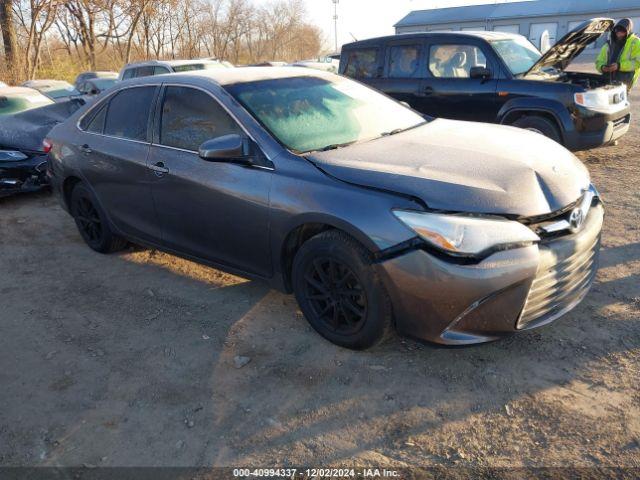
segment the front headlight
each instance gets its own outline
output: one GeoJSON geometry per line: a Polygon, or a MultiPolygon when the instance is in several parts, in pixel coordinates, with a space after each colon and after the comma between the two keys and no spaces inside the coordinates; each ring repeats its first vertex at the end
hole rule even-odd
{"type": "Polygon", "coordinates": [[[576,104],[588,109],[604,113],[608,113],[619,110],[626,107],[627,99],[627,95],[626,88],[622,87],[607,90],[601,89],[574,94],[574,100],[576,104]]]}
{"type": "Polygon", "coordinates": [[[432,246],[454,256],[469,257],[482,257],[494,251],[520,247],[538,242],[540,239],[533,231],[522,224],[514,221],[466,216],[399,210],[393,210],[394,215],[432,246]]]}

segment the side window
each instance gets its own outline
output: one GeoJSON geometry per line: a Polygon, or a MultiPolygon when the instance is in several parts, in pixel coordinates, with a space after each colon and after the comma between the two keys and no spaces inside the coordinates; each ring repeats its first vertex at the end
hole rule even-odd
{"type": "Polygon", "coordinates": [[[166,74],[170,73],[170,70],[165,67],[161,66],[156,66],[153,71],[153,75],[157,75],[166,74]]]}
{"type": "Polygon", "coordinates": [[[103,134],[104,122],[106,115],[106,104],[103,104],[96,109],[92,110],[89,114],[85,115],[80,122],[79,126],[81,130],[92,133],[96,133],[103,134]]]}
{"type": "Polygon", "coordinates": [[[377,73],[378,63],[377,59],[378,55],[378,48],[372,48],[370,49],[352,50],[347,53],[348,57],[346,62],[345,75],[354,78],[371,78],[375,77],[377,73]]]}
{"type": "Polygon", "coordinates": [[[123,80],[134,78],[135,76],[136,69],[135,68],[126,69],[123,75],[123,80]]]}
{"type": "Polygon", "coordinates": [[[389,47],[389,78],[410,78],[418,76],[419,61],[420,55],[420,47],[417,45],[398,45],[389,47]]]}
{"type": "Polygon", "coordinates": [[[136,78],[150,76],[154,75],[154,67],[152,66],[146,66],[142,67],[137,67],[135,76],[136,78]]]}
{"type": "Polygon", "coordinates": [[[447,78],[469,78],[471,68],[479,66],[487,67],[487,62],[486,58],[479,47],[470,45],[456,44],[442,44],[440,45],[431,45],[429,53],[429,70],[434,77],[447,78]]]}
{"type": "Polygon", "coordinates": [[[116,94],[109,103],[106,118],[104,133],[111,136],[141,141],[147,141],[147,131],[150,111],[156,87],[136,87],[123,90],[116,94]]]}
{"type": "Polygon", "coordinates": [[[167,87],[163,103],[160,130],[160,144],[192,151],[197,151],[202,143],[210,139],[229,134],[236,133],[241,134],[242,130],[223,108],[208,94],[202,91],[187,87],[167,87]]]}
{"type": "Polygon", "coordinates": [[[104,104],[99,110],[93,117],[86,129],[87,132],[101,134],[103,133],[106,116],[107,108],[104,104]]]}

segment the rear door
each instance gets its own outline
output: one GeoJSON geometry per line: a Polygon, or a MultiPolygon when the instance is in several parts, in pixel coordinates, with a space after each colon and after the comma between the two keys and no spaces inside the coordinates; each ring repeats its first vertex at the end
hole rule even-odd
{"type": "Polygon", "coordinates": [[[439,39],[435,36],[429,40],[425,72],[420,94],[424,97],[425,113],[444,118],[493,122],[496,118],[498,106],[496,96],[498,67],[481,42],[471,38],[439,39]],[[491,78],[471,78],[472,67],[487,67],[492,73],[491,78]]]}
{"type": "Polygon", "coordinates": [[[228,134],[247,135],[240,126],[210,93],[193,87],[176,85],[166,85],[157,113],[158,120],[155,130],[155,139],[150,156],[150,167],[156,170],[153,181],[153,198],[162,226],[163,242],[168,248],[210,261],[262,276],[271,275],[271,257],[269,247],[269,194],[273,171],[267,168],[253,168],[231,163],[205,161],[198,156],[198,149],[204,141],[228,134]]]}
{"type": "Polygon", "coordinates": [[[413,108],[419,111],[424,110],[424,96],[420,96],[421,86],[421,74],[424,69],[425,50],[423,41],[419,39],[399,40],[390,42],[386,47],[384,54],[385,61],[383,78],[376,80],[377,88],[396,99],[407,103],[413,108]]]}
{"type": "Polygon", "coordinates": [[[344,75],[367,84],[381,90],[383,73],[384,69],[383,48],[379,46],[373,45],[352,48],[348,49],[343,52],[344,58],[341,57],[341,73],[344,75]]]}
{"type": "Polygon", "coordinates": [[[151,193],[151,175],[147,165],[150,143],[151,113],[159,90],[159,86],[136,86],[120,90],[83,120],[85,129],[81,137],[81,144],[77,146],[84,156],[86,163],[83,171],[115,226],[127,234],[140,239],[156,242],[160,239],[160,231],[153,204],[151,193]]]}

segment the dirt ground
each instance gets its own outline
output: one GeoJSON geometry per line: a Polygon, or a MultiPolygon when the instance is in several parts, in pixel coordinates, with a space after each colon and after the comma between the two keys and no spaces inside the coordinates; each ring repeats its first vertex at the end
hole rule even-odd
{"type": "MultiPolygon", "coordinates": [[[[358,354],[331,345],[311,330],[297,309],[294,299],[250,282],[155,251],[136,249],[110,256],[97,255],[84,245],[72,221],[46,193],[0,200],[0,466],[272,466],[301,465],[532,467],[640,466],[640,162],[640,123],[618,145],[579,154],[608,203],[601,266],[594,289],[580,307],[553,325],[488,345],[458,349],[442,348],[399,338],[380,348],[358,354]]],[[[636,119],[640,118],[640,87],[634,95],[636,119]]]]}

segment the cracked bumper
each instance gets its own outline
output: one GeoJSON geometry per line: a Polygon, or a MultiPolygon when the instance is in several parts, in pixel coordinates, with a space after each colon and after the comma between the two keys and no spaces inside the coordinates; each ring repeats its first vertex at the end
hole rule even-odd
{"type": "Polygon", "coordinates": [[[588,291],[595,277],[604,213],[603,205],[597,205],[590,212],[584,227],[580,232],[545,241],[538,245],[496,253],[476,265],[463,265],[451,263],[422,250],[415,250],[380,264],[380,271],[391,297],[398,331],[403,334],[438,343],[452,345],[463,345],[488,342],[509,334],[547,324],[565,314],[579,304],[588,291]]]}

